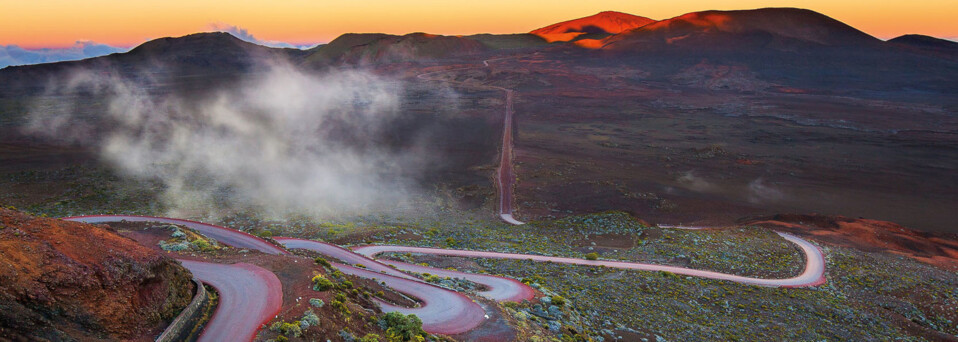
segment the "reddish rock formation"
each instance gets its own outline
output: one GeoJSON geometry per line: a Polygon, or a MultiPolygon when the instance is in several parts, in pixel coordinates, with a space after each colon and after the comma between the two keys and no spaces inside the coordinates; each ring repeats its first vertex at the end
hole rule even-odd
{"type": "Polygon", "coordinates": [[[840,216],[783,214],[754,220],[746,224],[765,226],[777,230],[813,236],[819,241],[871,251],[884,251],[908,256],[924,262],[950,268],[958,269],[958,237],[954,234],[923,232],[912,230],[892,222],[866,219],[857,219],[840,216]]]}
{"type": "Polygon", "coordinates": [[[192,296],[191,274],[174,260],[120,235],[107,227],[30,216],[13,210],[0,209],[0,336],[17,340],[130,339],[163,325],[188,304],[192,296]]]}

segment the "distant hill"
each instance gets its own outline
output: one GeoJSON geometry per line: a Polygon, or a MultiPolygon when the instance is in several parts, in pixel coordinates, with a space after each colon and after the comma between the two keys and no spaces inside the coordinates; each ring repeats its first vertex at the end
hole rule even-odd
{"type": "Polygon", "coordinates": [[[734,49],[745,47],[764,47],[780,49],[792,49],[810,44],[825,46],[878,46],[881,41],[844,23],[810,10],[791,8],[766,8],[753,10],[694,12],[626,31],[606,39],[602,48],[609,50],[644,50],[661,48],[734,49]]]}
{"type": "Polygon", "coordinates": [[[639,16],[618,12],[610,11],[606,11],[590,16],[558,23],[534,30],[529,33],[541,37],[549,42],[560,42],[577,40],[582,39],[599,39],[628,30],[644,26],[651,23],[655,22],[655,20],[639,16]]]}
{"type": "Polygon", "coordinates": [[[473,55],[494,50],[527,48],[545,45],[545,41],[536,36],[528,34],[519,34],[499,35],[483,34],[468,36],[447,36],[422,33],[413,33],[400,36],[396,35],[373,33],[362,34],[351,33],[340,36],[327,44],[309,50],[304,62],[308,65],[335,64],[364,64],[427,60],[473,55]]]}
{"type": "Polygon", "coordinates": [[[118,53],[105,56],[75,61],[9,67],[0,69],[0,92],[11,92],[34,91],[43,86],[46,80],[62,76],[66,73],[81,69],[110,74],[119,74],[137,77],[148,75],[232,75],[247,71],[256,65],[257,60],[270,57],[297,59],[306,53],[302,50],[269,48],[241,40],[228,33],[218,32],[192,34],[180,37],[155,39],[142,44],[125,53],[118,53]]]}
{"type": "Polygon", "coordinates": [[[400,36],[385,34],[360,34],[350,33],[340,36],[327,44],[310,50],[305,59],[306,65],[318,65],[327,63],[338,64],[366,64],[380,62],[393,62],[428,59],[435,59],[453,56],[474,54],[487,50],[486,46],[476,41],[460,37],[434,35],[423,33],[414,33],[400,36]]]}
{"type": "Polygon", "coordinates": [[[479,42],[491,49],[520,49],[533,48],[548,45],[547,41],[541,37],[533,34],[519,33],[521,34],[481,34],[466,36],[465,37],[479,42]]]}
{"type": "Polygon", "coordinates": [[[958,42],[933,37],[924,35],[914,34],[907,34],[892,39],[887,42],[906,46],[910,46],[924,48],[950,50],[958,50],[958,42]]]}
{"type": "Polygon", "coordinates": [[[888,44],[900,47],[915,52],[954,60],[958,60],[958,43],[949,40],[941,39],[924,35],[912,34],[897,37],[888,41],[888,44]]]}

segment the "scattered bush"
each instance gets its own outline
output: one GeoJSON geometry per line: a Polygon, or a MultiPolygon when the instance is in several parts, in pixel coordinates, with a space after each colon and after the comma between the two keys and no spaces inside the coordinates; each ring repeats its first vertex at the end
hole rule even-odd
{"type": "Polygon", "coordinates": [[[198,240],[193,241],[193,245],[198,249],[202,251],[205,251],[211,249],[211,246],[209,242],[205,240],[200,239],[196,239],[198,240]]]}
{"type": "Polygon", "coordinates": [[[160,241],[159,244],[160,248],[165,251],[182,251],[191,249],[191,244],[185,241],[180,242],[176,243],[169,243],[165,241],[160,241]]]}
{"type": "Polygon", "coordinates": [[[317,308],[322,308],[325,304],[325,303],[322,299],[316,298],[310,298],[309,301],[310,305],[317,308]]]}
{"type": "Polygon", "coordinates": [[[332,267],[331,263],[327,260],[321,257],[316,257],[314,260],[316,264],[318,264],[327,268],[328,268],[332,267]]]}
{"type": "Polygon", "coordinates": [[[598,258],[598,254],[594,252],[592,252],[585,255],[585,259],[590,260],[597,260],[598,258]]]}
{"type": "Polygon", "coordinates": [[[427,335],[422,328],[422,321],[414,314],[407,315],[397,312],[391,312],[383,315],[379,322],[380,326],[386,331],[387,341],[410,341],[423,340],[427,335]]]}
{"type": "Polygon", "coordinates": [[[456,247],[459,243],[457,240],[451,237],[448,237],[445,241],[446,245],[450,247],[456,247]]]}
{"type": "Polygon", "coordinates": [[[331,307],[332,307],[340,312],[343,316],[347,317],[351,315],[351,311],[349,309],[343,301],[336,300],[332,300],[330,303],[331,307]]]}
{"type": "Polygon", "coordinates": [[[270,327],[270,330],[281,334],[286,336],[299,337],[302,333],[302,329],[300,325],[300,321],[291,322],[283,322],[282,321],[273,323],[270,327]]]}
{"type": "Polygon", "coordinates": [[[379,335],[370,333],[362,337],[359,341],[360,342],[380,342],[380,337],[379,335]]]}
{"type": "Polygon", "coordinates": [[[326,291],[334,287],[334,283],[321,275],[317,275],[312,278],[313,286],[313,290],[318,291],[326,291]]]}
{"type": "Polygon", "coordinates": [[[301,325],[304,329],[310,326],[318,326],[320,322],[319,317],[311,310],[307,310],[304,314],[300,321],[301,325]]]}
{"type": "Polygon", "coordinates": [[[554,305],[558,306],[562,306],[566,303],[566,299],[563,297],[556,295],[551,297],[551,303],[554,305]]]}

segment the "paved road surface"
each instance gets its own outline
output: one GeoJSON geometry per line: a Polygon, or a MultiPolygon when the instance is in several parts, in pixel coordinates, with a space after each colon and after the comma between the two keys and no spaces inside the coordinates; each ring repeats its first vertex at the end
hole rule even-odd
{"type": "Polygon", "coordinates": [[[117,222],[122,220],[134,222],[157,222],[183,225],[196,230],[208,237],[225,244],[233,247],[257,250],[269,254],[288,254],[287,251],[266,241],[252,235],[234,229],[193,221],[180,219],[144,216],[122,215],[92,215],[90,216],[82,216],[62,218],[65,220],[76,221],[88,223],[96,223],[117,222]]]}
{"type": "MultiPolygon", "coordinates": [[[[424,80],[446,82],[465,87],[493,89],[503,91],[505,95],[505,110],[500,162],[497,171],[496,183],[499,191],[499,215],[502,220],[513,225],[520,225],[525,224],[513,216],[513,195],[515,176],[513,170],[513,120],[514,112],[513,105],[514,91],[503,87],[487,85],[477,85],[449,80],[429,78],[429,75],[453,71],[473,69],[477,67],[466,67],[419,74],[417,77],[424,80]]],[[[489,60],[483,60],[483,66],[490,67],[489,60]]],[[[497,58],[496,60],[507,59],[516,57],[497,58]]]]}
{"type": "Polygon", "coordinates": [[[334,264],[343,273],[376,280],[385,283],[388,287],[416,298],[422,303],[419,307],[411,308],[393,305],[377,299],[384,312],[400,312],[404,314],[414,314],[422,320],[424,330],[436,334],[456,334],[466,332],[479,326],[485,319],[486,314],[482,307],[467,297],[459,293],[415,280],[388,275],[369,270],[341,264],[334,264]]]}
{"type": "Polygon", "coordinates": [[[251,341],[261,326],[271,320],[282,308],[282,285],[277,277],[272,272],[254,265],[243,263],[228,265],[186,260],[178,260],[201,281],[216,288],[219,296],[219,303],[214,314],[200,336],[199,341],[251,341]]]}
{"type": "Polygon", "coordinates": [[[531,287],[515,279],[490,275],[478,274],[455,271],[388,260],[380,260],[381,263],[394,266],[398,269],[411,272],[433,274],[441,277],[460,278],[468,280],[486,287],[486,290],[476,292],[482,296],[497,301],[510,301],[519,302],[523,300],[530,300],[534,298],[535,292],[531,287]]]}
{"type": "Polygon", "coordinates": [[[362,246],[353,248],[355,252],[371,257],[384,252],[413,253],[482,258],[512,259],[594,266],[603,266],[615,268],[648,271],[663,271],[676,274],[731,281],[745,284],[775,287],[797,287],[816,286],[825,282],[824,271],[824,256],[819,248],[805,240],[787,233],[777,233],[782,237],[798,246],[806,256],[806,265],[804,270],[799,276],[783,279],[764,279],[734,275],[711,271],[698,270],[672,266],[638,263],[621,261],[589,260],[573,258],[507,253],[415,247],[379,245],[362,246]]]}
{"type": "Polygon", "coordinates": [[[288,248],[308,249],[346,262],[350,264],[362,264],[368,270],[384,274],[417,281],[422,281],[398,270],[412,272],[433,274],[441,277],[462,278],[484,286],[487,290],[476,293],[490,299],[498,301],[520,301],[524,299],[529,300],[534,297],[534,290],[527,285],[514,279],[489,275],[460,272],[388,260],[374,260],[339,246],[332,244],[316,241],[282,237],[273,238],[288,248]]]}

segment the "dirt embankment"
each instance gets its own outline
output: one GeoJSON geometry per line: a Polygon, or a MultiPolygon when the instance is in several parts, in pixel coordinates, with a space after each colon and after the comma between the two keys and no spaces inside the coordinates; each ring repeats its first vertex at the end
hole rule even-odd
{"type": "Polygon", "coordinates": [[[84,340],[149,339],[190,302],[193,292],[190,273],[174,260],[122,236],[107,227],[30,216],[13,210],[0,209],[0,335],[15,340],[84,340]]]}
{"type": "Polygon", "coordinates": [[[760,225],[783,231],[814,236],[818,240],[833,244],[869,251],[884,251],[904,255],[928,263],[958,270],[958,235],[945,233],[923,232],[910,229],[892,222],[866,219],[858,219],[841,216],[781,214],[752,220],[745,224],[760,225]]]}

